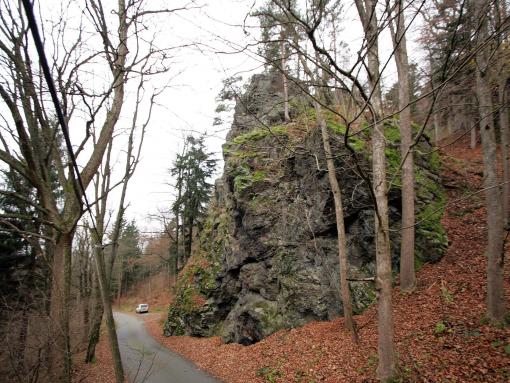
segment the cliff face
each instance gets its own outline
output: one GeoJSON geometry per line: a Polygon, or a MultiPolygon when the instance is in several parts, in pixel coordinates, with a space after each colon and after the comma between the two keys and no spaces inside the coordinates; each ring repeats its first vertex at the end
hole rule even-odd
{"type": "MultiPolygon", "coordinates": [[[[283,108],[278,86],[269,75],[256,75],[236,107],[233,125],[224,147],[225,171],[216,184],[214,200],[201,234],[200,247],[180,276],[175,303],[171,305],[164,329],[166,336],[187,334],[200,336],[221,335],[226,341],[251,344],[282,328],[298,326],[312,320],[326,320],[342,314],[339,286],[337,239],[333,200],[329,186],[321,139],[313,111],[304,101],[301,105],[297,96],[293,103],[293,122],[282,125],[283,108]]],[[[369,174],[370,142],[363,133],[350,141],[357,152],[356,159],[345,148],[340,137],[344,129],[330,114],[328,124],[334,138],[332,144],[336,158],[337,174],[342,190],[350,267],[349,274],[352,279],[373,276],[375,272],[374,213],[368,189],[355,168],[354,161],[358,161],[365,172],[369,174]]],[[[441,257],[447,245],[446,235],[440,224],[444,195],[437,176],[438,160],[434,155],[417,155],[417,221],[424,220],[417,229],[417,264],[434,261],[441,257]]],[[[376,298],[371,282],[351,282],[355,310],[361,311],[376,298]]],[[[398,129],[389,123],[385,131],[390,144],[387,150],[389,177],[399,164],[398,129]]],[[[400,224],[400,191],[397,184],[389,193],[390,219],[395,230],[400,224]]],[[[400,240],[398,230],[391,233],[394,266],[397,271],[400,240]]]]}

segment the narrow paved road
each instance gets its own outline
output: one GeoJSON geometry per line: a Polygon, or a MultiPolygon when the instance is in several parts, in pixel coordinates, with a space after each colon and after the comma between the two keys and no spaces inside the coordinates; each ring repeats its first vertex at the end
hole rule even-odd
{"type": "Polygon", "coordinates": [[[213,378],[206,373],[198,369],[193,363],[170,351],[164,347],[151,337],[145,329],[143,324],[143,320],[127,314],[116,312],[114,314],[117,328],[117,332],[124,368],[130,383],[219,383],[219,381],[213,378]]]}

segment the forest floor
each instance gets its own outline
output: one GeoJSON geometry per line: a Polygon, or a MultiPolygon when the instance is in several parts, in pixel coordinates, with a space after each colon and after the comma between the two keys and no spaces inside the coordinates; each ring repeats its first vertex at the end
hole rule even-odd
{"type": "MultiPolygon", "coordinates": [[[[416,291],[404,295],[396,286],[393,295],[396,349],[398,356],[401,382],[510,382],[510,328],[492,328],[485,321],[486,261],[484,254],[487,239],[483,193],[472,194],[482,187],[482,163],[480,150],[469,150],[467,140],[461,140],[443,150],[443,182],[447,189],[449,200],[442,222],[448,233],[450,244],[447,254],[437,263],[424,265],[417,273],[418,282],[416,291]]],[[[375,382],[377,359],[377,331],[376,306],[374,305],[356,318],[360,332],[361,342],[354,345],[351,335],[343,329],[343,318],[325,322],[313,322],[299,328],[280,331],[253,345],[223,344],[220,338],[164,337],[161,333],[165,312],[145,317],[147,329],[159,342],[196,363],[199,367],[228,383],[294,382],[298,383],[339,382],[375,382]]],[[[510,296],[510,267],[507,261],[505,273],[505,286],[507,302],[510,296]]]]}

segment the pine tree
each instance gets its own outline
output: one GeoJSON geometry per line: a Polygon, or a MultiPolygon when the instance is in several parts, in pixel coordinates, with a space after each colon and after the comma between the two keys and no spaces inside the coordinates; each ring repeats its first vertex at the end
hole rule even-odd
{"type": "MultiPolygon", "coordinates": [[[[176,177],[175,183],[177,192],[177,197],[172,206],[172,210],[176,218],[177,226],[177,231],[180,231],[180,240],[183,245],[183,264],[190,257],[193,238],[193,230],[199,226],[204,215],[206,206],[210,199],[211,191],[213,186],[209,180],[214,173],[217,165],[217,160],[212,158],[212,154],[207,152],[205,147],[204,136],[197,138],[190,135],[185,140],[185,145],[182,154],[178,154],[170,171],[172,175],[176,177]]],[[[178,253],[181,257],[179,243],[177,243],[178,253]]]]}

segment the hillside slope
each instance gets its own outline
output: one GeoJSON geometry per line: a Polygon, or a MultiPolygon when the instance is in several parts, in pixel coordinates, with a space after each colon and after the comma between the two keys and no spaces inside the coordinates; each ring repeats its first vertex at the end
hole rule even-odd
{"type": "MultiPolygon", "coordinates": [[[[467,142],[459,141],[443,151],[443,182],[448,191],[448,205],[442,223],[447,230],[450,243],[446,256],[437,263],[424,265],[418,273],[418,287],[413,294],[403,295],[396,286],[393,297],[396,326],[397,351],[401,367],[402,381],[423,382],[508,382],[510,378],[510,328],[489,328],[484,319],[486,281],[486,261],[484,255],[486,240],[485,212],[482,194],[470,195],[482,186],[480,151],[469,151],[467,142]]],[[[356,318],[360,328],[361,344],[354,345],[349,334],[343,328],[342,318],[326,322],[315,322],[290,330],[282,330],[253,345],[223,344],[219,338],[163,337],[159,322],[148,323],[151,333],[167,346],[187,357],[214,375],[229,383],[270,382],[366,382],[375,379],[376,357],[376,307],[372,306],[356,318]]],[[[505,274],[507,300],[510,295],[510,271],[507,263],[505,274]]]]}

